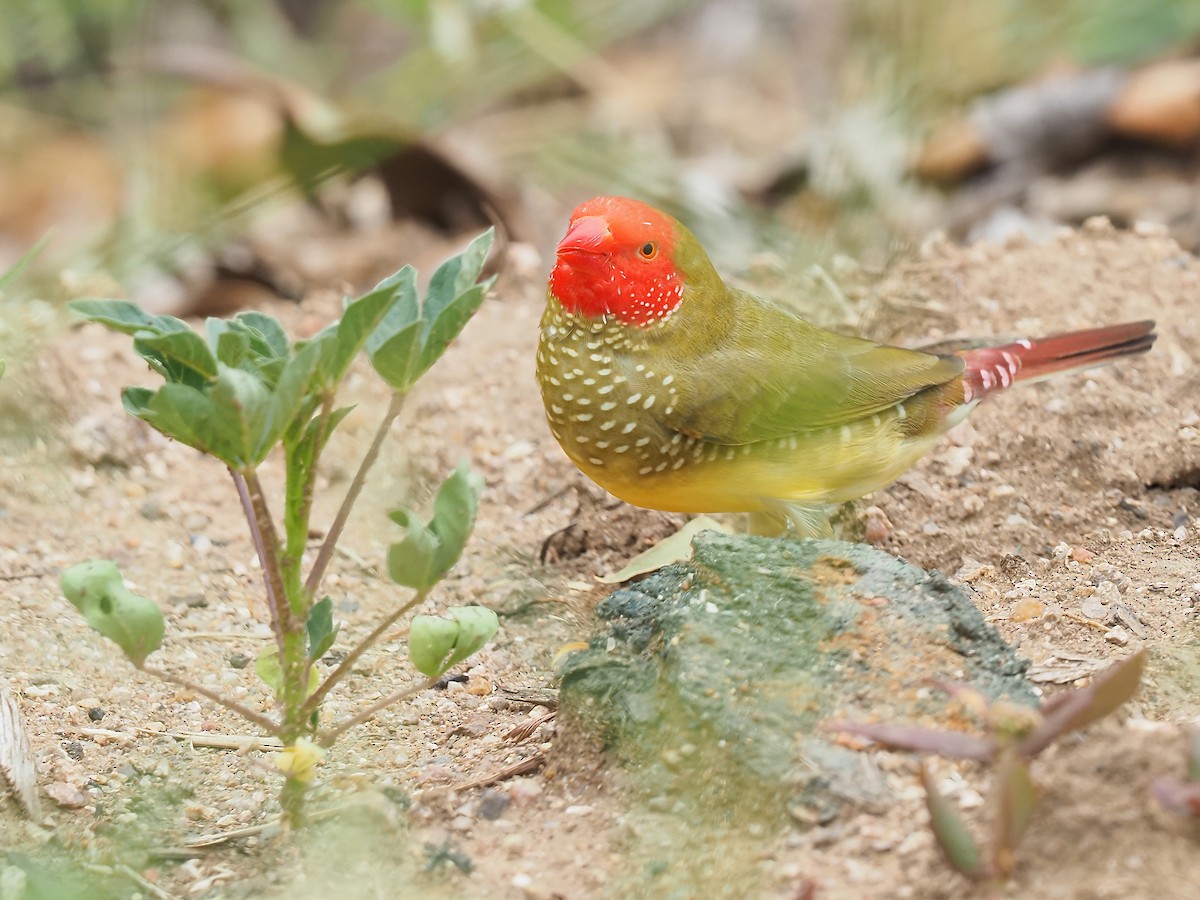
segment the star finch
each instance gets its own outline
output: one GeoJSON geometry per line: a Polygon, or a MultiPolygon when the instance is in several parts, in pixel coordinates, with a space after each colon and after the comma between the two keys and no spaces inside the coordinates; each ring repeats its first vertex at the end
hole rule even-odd
{"type": "Polygon", "coordinates": [[[536,367],[550,428],[565,452],[588,477],[616,496],[641,507],[680,512],[752,512],[760,526],[789,521],[804,535],[823,531],[826,505],[861,497],[894,481],[987,396],[1024,381],[1096,365],[1151,348],[1154,322],[1136,322],[943,355],[895,347],[829,332],[757,297],[726,285],[693,234],[677,220],[641,202],[617,197],[597,197],[577,207],[558,249],[541,326],[536,367]]]}

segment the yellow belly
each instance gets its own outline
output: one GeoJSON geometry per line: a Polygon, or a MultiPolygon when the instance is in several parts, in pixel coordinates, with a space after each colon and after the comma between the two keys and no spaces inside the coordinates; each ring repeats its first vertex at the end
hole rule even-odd
{"type": "Polygon", "coordinates": [[[610,455],[596,466],[597,456],[576,450],[571,439],[559,441],[570,458],[588,477],[622,500],[645,508],[693,513],[766,511],[778,500],[802,504],[838,503],[859,497],[892,483],[930,449],[939,436],[906,437],[884,416],[851,425],[805,433],[774,441],[735,446],[713,444],[688,438],[671,445],[677,452],[641,459],[624,459],[610,455]]]}

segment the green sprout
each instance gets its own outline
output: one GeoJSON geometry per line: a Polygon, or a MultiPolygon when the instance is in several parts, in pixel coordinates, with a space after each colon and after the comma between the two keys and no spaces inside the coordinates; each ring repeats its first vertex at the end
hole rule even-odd
{"type": "Polygon", "coordinates": [[[262,568],[274,644],[257,659],[255,670],[276,697],[277,717],[265,715],[179,675],[146,664],[164,640],[164,619],[157,604],[128,590],[115,564],[96,559],[71,567],[62,574],[63,593],[93,629],[114,642],[136,668],[188,688],[242,715],[283,742],[276,766],[286,776],[280,798],[286,823],[302,823],[305,790],[323,753],[339,736],[392,704],[432,686],[448,670],[487,644],[499,628],[495,612],[476,606],[449,610],[449,618],[415,616],[409,631],[410,659],[425,679],[398,690],[341,721],[323,725],[319,716],[322,701],[351,671],[357,660],[406,614],[419,605],[460,558],[475,521],[483,479],[462,465],[441,484],[428,522],[404,508],[388,514],[405,532],[386,557],[390,578],[413,591],[322,680],[314,664],[329,652],[339,635],[331,598],[321,595],[321,583],[348,518],[392,424],[412,387],[443,353],[479,307],[492,282],[478,280],[494,236],[489,230],[435,271],[423,301],[418,296],[416,271],[408,265],[344,307],[342,318],[308,340],[291,342],[278,320],[255,310],[207,320],[202,336],[177,317],[149,315],[131,302],[85,299],[70,304],[74,313],[133,337],[133,348],[165,382],[158,388],[128,387],[121,393],[125,409],[167,436],[222,461],[232,477],[262,568]],[[310,568],[303,570],[319,460],[330,437],[352,407],[336,405],[339,389],[354,360],[363,353],[392,392],[391,401],[310,568]],[[287,466],[281,522],[273,518],[257,467],[280,448],[287,466]]]}
{"type": "Polygon", "coordinates": [[[988,804],[991,814],[991,844],[986,850],[972,834],[950,800],[938,790],[928,766],[922,761],[919,774],[926,793],[926,804],[935,838],[952,867],[972,880],[996,888],[1014,873],[1017,847],[1030,822],[1039,795],[1030,773],[1031,762],[1057,739],[1105,717],[1133,697],[1139,685],[1147,660],[1143,649],[1105,671],[1084,688],[1058,694],[1035,709],[1000,700],[989,703],[979,691],[963,685],[941,685],[983,720],[983,735],[954,731],[941,731],[880,723],[833,723],[829,729],[865,738],[885,748],[979,762],[991,766],[992,786],[988,804]]]}

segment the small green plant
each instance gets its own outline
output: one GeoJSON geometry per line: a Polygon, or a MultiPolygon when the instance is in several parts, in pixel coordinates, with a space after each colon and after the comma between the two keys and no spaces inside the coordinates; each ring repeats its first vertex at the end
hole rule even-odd
{"type": "Polygon", "coordinates": [[[70,304],[75,313],[133,337],[133,348],[166,382],[157,389],[126,387],[122,395],[125,409],[167,436],[222,461],[230,473],[258,555],[275,643],[257,659],[256,671],[275,694],[278,716],[271,718],[186,678],[146,663],[164,640],[164,619],[157,604],[130,591],[113,563],[94,559],[62,573],[63,593],[96,631],[113,641],[136,667],[224,705],[280,739],[284,746],[276,761],[285,778],[280,798],[285,823],[301,823],[305,792],[319,757],[341,734],[394,703],[433,685],[444,672],[481,648],[497,631],[495,613],[477,605],[450,610],[448,618],[416,615],[409,630],[409,660],[426,679],[392,693],[342,721],[322,726],[319,715],[322,701],[359,660],[400,618],[420,604],[458,560],[474,524],[483,479],[462,465],[440,485],[429,521],[404,508],[389,513],[404,534],[387,552],[389,577],[415,592],[354,647],[322,681],[314,665],[339,637],[331,598],[321,595],[321,583],[347,520],[391,426],[413,385],[437,360],[480,305],[491,282],[477,283],[493,237],[489,230],[435,271],[423,303],[418,296],[415,270],[409,265],[345,306],[341,319],[308,340],[290,342],[278,320],[259,312],[243,312],[229,319],[208,318],[203,337],[177,318],[149,315],[130,302],[88,299],[70,304]],[[352,407],[335,405],[339,388],[353,361],[364,351],[372,367],[392,390],[391,401],[310,568],[303,570],[318,463],[330,437],[352,407]],[[281,524],[272,514],[257,468],[280,447],[286,468],[281,524]]]}
{"type": "Polygon", "coordinates": [[[978,690],[962,685],[941,685],[982,721],[984,734],[978,735],[959,731],[941,731],[880,723],[833,723],[829,729],[868,739],[884,747],[988,764],[991,771],[991,793],[987,804],[991,814],[991,841],[987,852],[972,834],[950,800],[938,790],[928,766],[922,761],[920,772],[934,836],[952,867],[967,877],[995,889],[1013,874],[1018,844],[1030,822],[1039,795],[1030,773],[1031,762],[1058,738],[1101,719],[1131,699],[1139,686],[1147,657],[1143,650],[1110,667],[1085,688],[1058,694],[1036,709],[1001,700],[989,703],[978,690]]]}

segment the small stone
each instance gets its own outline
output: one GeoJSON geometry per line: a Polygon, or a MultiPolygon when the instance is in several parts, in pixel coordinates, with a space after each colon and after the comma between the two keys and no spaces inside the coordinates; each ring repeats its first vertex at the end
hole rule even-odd
{"type": "Polygon", "coordinates": [[[1129,633],[1119,624],[1114,626],[1106,633],[1104,637],[1107,642],[1123,647],[1129,643],[1130,638],[1129,633]]]}
{"type": "Polygon", "coordinates": [[[470,676],[466,686],[467,692],[475,696],[488,696],[492,693],[493,687],[490,680],[481,676],[470,676]]]}
{"type": "Polygon", "coordinates": [[[1014,606],[1010,615],[1010,620],[1014,622],[1023,622],[1041,618],[1046,608],[1041,601],[1031,597],[1026,597],[1019,600],[1014,606]]]}
{"type": "Polygon", "coordinates": [[[592,807],[587,805],[571,805],[566,808],[565,813],[567,815],[577,816],[586,815],[592,812],[592,807]]]}
{"type": "Polygon", "coordinates": [[[98,721],[102,720],[105,714],[105,710],[99,706],[90,707],[87,712],[88,718],[92,721],[98,721]]]}
{"type": "Polygon", "coordinates": [[[1086,548],[1082,547],[1076,547],[1071,550],[1069,557],[1074,561],[1083,564],[1090,564],[1094,560],[1095,554],[1086,548]]]}
{"type": "Polygon", "coordinates": [[[358,602],[352,599],[344,599],[338,602],[338,608],[340,612],[347,614],[357,612],[360,607],[358,602]]]}
{"type": "Polygon", "coordinates": [[[64,751],[71,759],[78,760],[82,759],[84,755],[84,749],[81,743],[77,741],[68,741],[63,743],[63,747],[64,751]]]}
{"type": "Polygon", "coordinates": [[[493,789],[486,789],[481,796],[478,809],[479,814],[484,820],[493,821],[500,817],[511,802],[509,796],[493,789]]]}
{"type": "Polygon", "coordinates": [[[183,525],[186,530],[190,532],[200,532],[209,524],[210,520],[208,516],[200,512],[192,512],[184,518],[183,525]]]}
{"type": "Polygon", "coordinates": [[[542,786],[540,782],[530,778],[521,778],[513,780],[509,790],[509,796],[512,801],[519,803],[531,800],[539,796],[542,791],[542,786]]]}
{"type": "Polygon", "coordinates": [[[1111,613],[1102,600],[1098,595],[1094,594],[1086,599],[1085,599],[1082,605],[1081,610],[1083,616],[1089,619],[1100,621],[1108,619],[1111,613]]]}
{"type": "Polygon", "coordinates": [[[229,657],[228,662],[231,667],[235,669],[244,669],[251,661],[251,657],[241,652],[235,652],[229,657]]]}
{"type": "Polygon", "coordinates": [[[81,789],[74,785],[66,782],[53,782],[44,787],[45,794],[61,807],[69,809],[77,809],[86,806],[90,801],[88,797],[81,789]]]}
{"type": "Polygon", "coordinates": [[[160,500],[152,496],[144,500],[139,509],[141,515],[149,521],[155,521],[161,519],[164,515],[160,500]]]}

